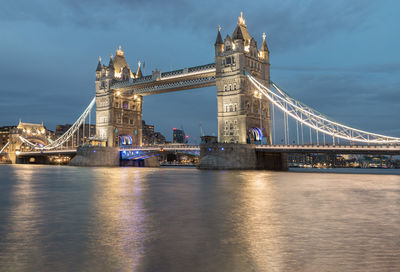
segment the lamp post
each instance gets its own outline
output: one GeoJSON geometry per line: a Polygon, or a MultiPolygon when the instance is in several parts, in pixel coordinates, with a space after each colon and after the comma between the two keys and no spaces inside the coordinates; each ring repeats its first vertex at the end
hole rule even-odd
{"type": "MultiPolygon", "coordinates": [[[[262,123],[261,112],[262,107],[261,106],[261,94],[262,96],[261,92],[260,92],[256,90],[254,94],[255,97],[259,99],[259,111],[260,127],[261,133],[263,133],[262,123]]],[[[260,140],[262,143],[262,138],[260,140]]]]}

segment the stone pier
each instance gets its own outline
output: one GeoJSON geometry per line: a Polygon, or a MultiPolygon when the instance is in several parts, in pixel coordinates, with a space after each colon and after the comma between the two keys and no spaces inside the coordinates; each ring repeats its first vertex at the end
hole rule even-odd
{"type": "Polygon", "coordinates": [[[200,145],[200,161],[196,168],[201,169],[224,170],[277,170],[284,171],[288,170],[287,154],[283,153],[271,153],[259,151],[256,151],[255,146],[250,144],[220,143],[205,143],[200,145]]]}
{"type": "Polygon", "coordinates": [[[69,165],[74,166],[120,166],[120,155],[119,148],[109,147],[91,147],[85,146],[78,148],[76,156],[70,161],[69,165]]]}

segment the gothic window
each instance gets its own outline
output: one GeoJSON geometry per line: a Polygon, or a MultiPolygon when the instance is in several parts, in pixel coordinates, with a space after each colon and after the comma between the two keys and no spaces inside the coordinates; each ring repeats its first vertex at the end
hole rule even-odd
{"type": "Polygon", "coordinates": [[[230,123],[229,126],[230,130],[233,130],[234,127],[232,123],[230,123]]]}
{"type": "Polygon", "coordinates": [[[105,88],[105,82],[103,80],[101,83],[101,88],[105,88]]]}
{"type": "Polygon", "coordinates": [[[226,59],[226,64],[231,64],[231,59],[232,58],[228,57],[226,59]]]}
{"type": "Polygon", "coordinates": [[[232,85],[230,83],[229,86],[228,90],[231,91],[232,89],[232,85]]]}
{"type": "Polygon", "coordinates": [[[233,86],[234,90],[238,89],[237,88],[237,84],[235,82],[233,86]]]}
{"type": "Polygon", "coordinates": [[[135,109],[135,105],[133,104],[131,107],[132,111],[133,110],[135,109]]]}
{"type": "Polygon", "coordinates": [[[234,106],[234,110],[236,113],[237,109],[237,104],[235,102],[234,106]]]}
{"type": "Polygon", "coordinates": [[[119,107],[119,103],[117,101],[115,104],[116,109],[117,108],[119,107]]]}
{"type": "Polygon", "coordinates": [[[124,109],[128,109],[129,107],[129,103],[126,101],[124,101],[122,105],[123,110],[124,109]]]}
{"type": "Polygon", "coordinates": [[[224,85],[224,91],[227,91],[227,85],[224,85]]]}
{"type": "Polygon", "coordinates": [[[132,126],[133,123],[133,120],[131,119],[130,118],[129,122],[132,126]]]}
{"type": "Polygon", "coordinates": [[[229,112],[233,112],[233,105],[230,105],[229,108],[229,112]]]}

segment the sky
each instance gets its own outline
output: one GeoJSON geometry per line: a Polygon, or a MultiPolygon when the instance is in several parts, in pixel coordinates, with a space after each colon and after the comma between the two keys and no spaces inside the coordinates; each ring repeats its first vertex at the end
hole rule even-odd
{"type": "MultiPolygon", "coordinates": [[[[243,12],[250,34],[261,44],[263,31],[267,34],[271,66],[271,79],[292,96],[337,121],[364,130],[400,137],[400,68],[399,1],[341,0],[332,1],[320,0],[219,1],[147,0],[12,0],[0,0],[0,125],[16,125],[20,119],[25,122],[44,122],[49,129],[54,129],[57,124],[73,123],[89,103],[95,93],[94,84],[98,55],[105,60],[121,45],[131,69],[136,71],[138,61],[145,62],[144,74],[149,74],[157,68],[166,71],[205,64],[214,62],[214,44],[219,24],[222,28],[222,36],[231,35],[237,23],[237,17],[243,12]]],[[[198,141],[201,123],[206,135],[217,135],[217,118],[216,87],[204,88],[143,97],[143,119],[171,140],[173,127],[183,127],[193,143],[198,141]]]]}

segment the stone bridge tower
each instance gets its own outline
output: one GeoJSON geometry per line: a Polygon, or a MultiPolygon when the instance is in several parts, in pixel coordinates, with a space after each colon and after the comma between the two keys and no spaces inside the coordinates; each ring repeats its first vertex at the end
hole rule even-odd
{"type": "Polygon", "coordinates": [[[119,46],[114,58],[111,54],[108,66],[102,65],[100,57],[96,71],[96,133],[97,137],[107,142],[107,146],[112,147],[118,146],[122,144],[142,145],[142,97],[118,90],[119,89],[112,89],[112,85],[117,82],[131,80],[129,79],[142,77],[140,63],[136,73],[132,72],[124,57],[124,53],[119,46]]]}
{"type": "Polygon", "coordinates": [[[263,41],[260,51],[257,47],[257,43],[254,38],[250,36],[242,13],[232,36],[227,35],[225,39],[222,39],[219,26],[215,47],[216,80],[217,92],[218,114],[218,142],[225,143],[250,143],[261,140],[263,136],[267,143],[271,143],[270,108],[270,103],[265,97],[258,93],[256,89],[245,76],[244,70],[256,78],[262,83],[269,86],[270,78],[269,52],[265,38],[265,34],[263,34],[263,41]]]}

